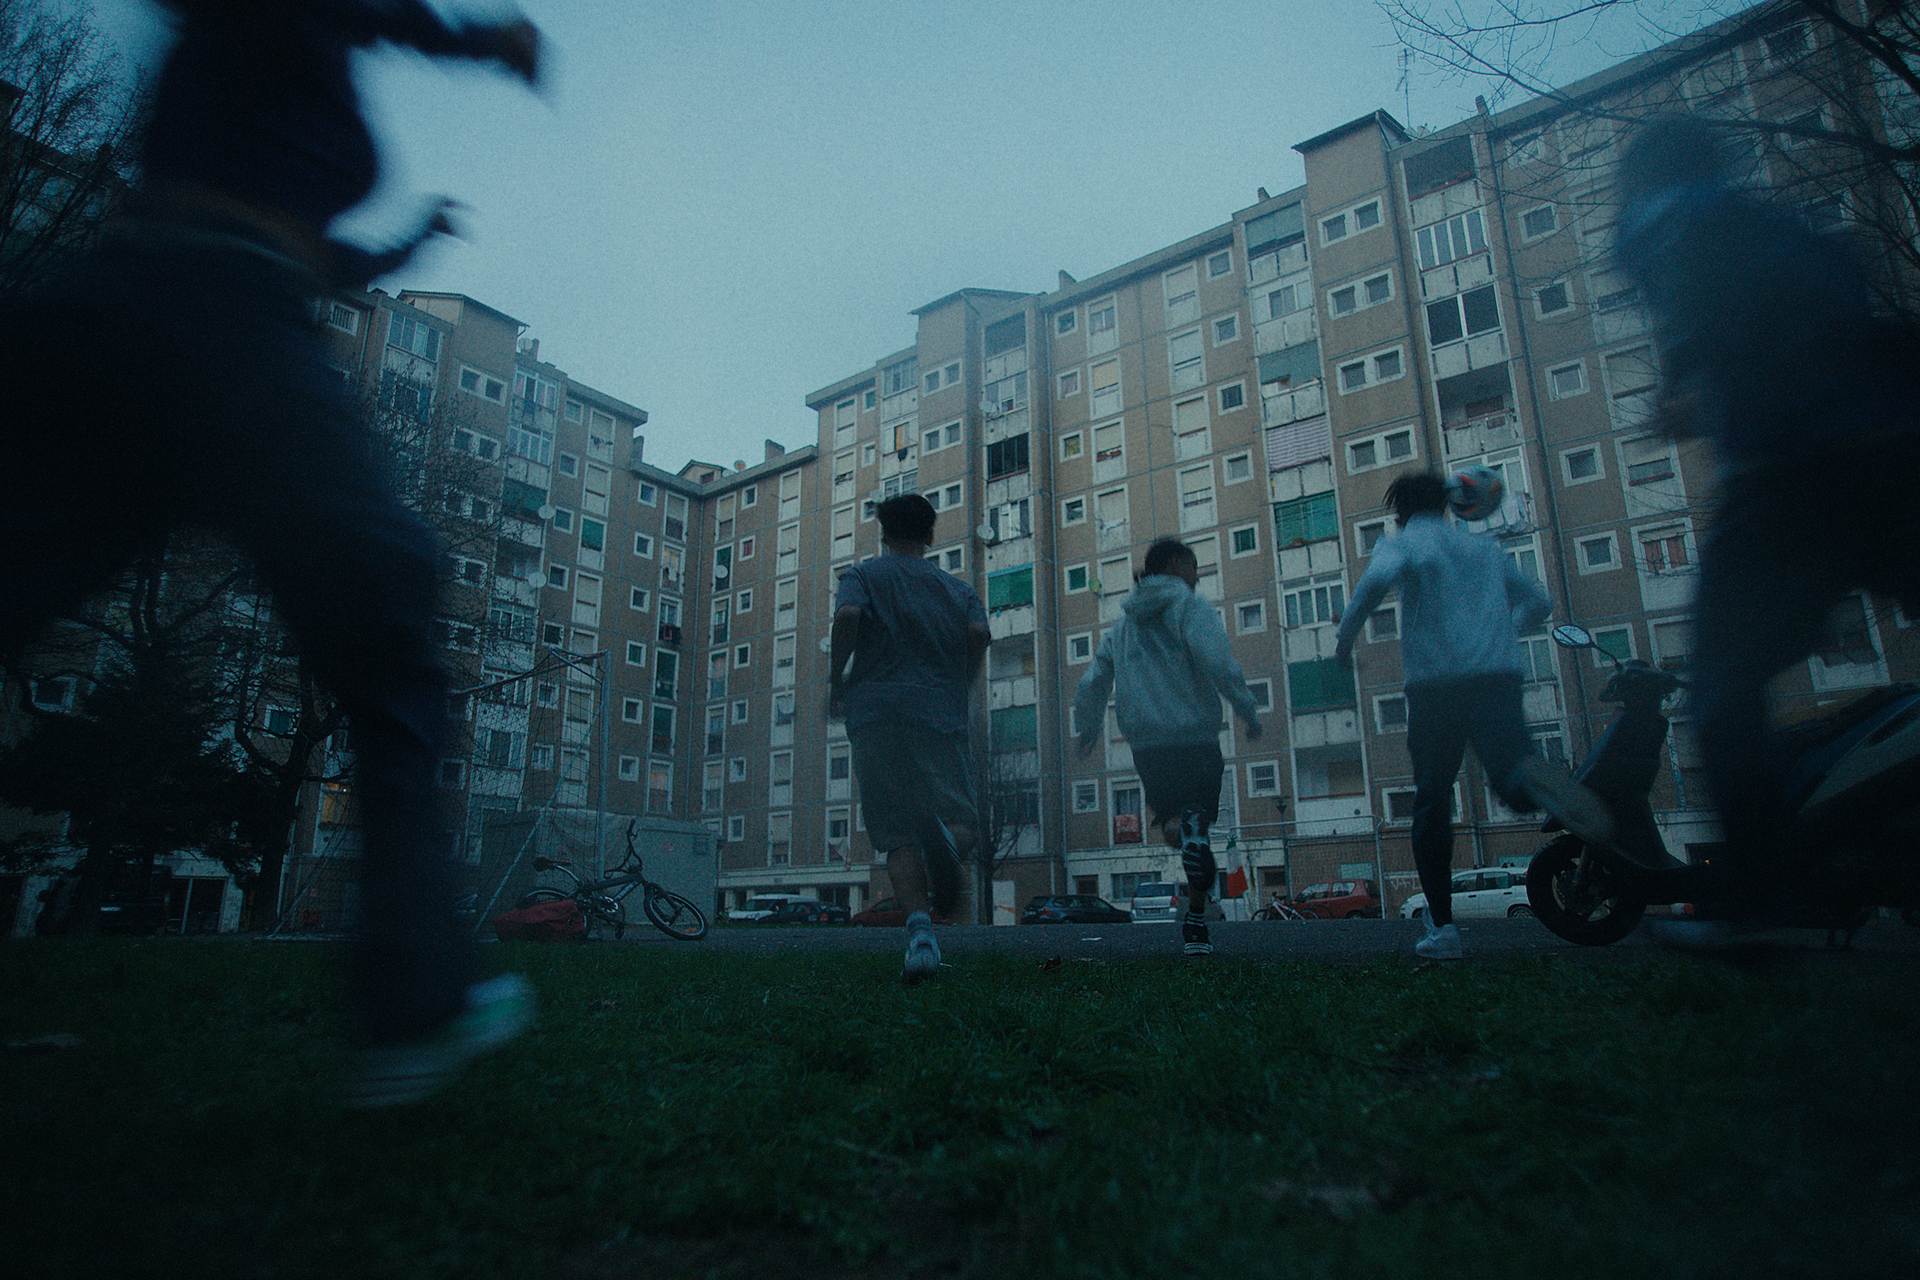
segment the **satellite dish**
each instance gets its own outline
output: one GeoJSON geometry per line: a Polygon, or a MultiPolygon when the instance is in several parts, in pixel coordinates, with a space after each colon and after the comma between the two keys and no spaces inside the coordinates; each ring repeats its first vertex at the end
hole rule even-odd
{"type": "Polygon", "coordinates": [[[714,570],[714,576],[716,581],[725,581],[730,575],[730,568],[727,564],[721,563],[716,563],[714,570]]]}
{"type": "Polygon", "coordinates": [[[989,397],[983,397],[979,405],[980,412],[984,415],[991,416],[995,415],[998,410],[998,405],[989,397]]]}
{"type": "Polygon", "coordinates": [[[537,567],[528,572],[525,577],[525,581],[530,585],[536,587],[544,586],[547,578],[542,570],[537,567]]]}
{"type": "Polygon", "coordinates": [[[821,653],[830,655],[831,651],[831,642],[830,637],[822,637],[818,643],[818,648],[821,653]]]}
{"type": "Polygon", "coordinates": [[[998,536],[994,526],[988,522],[983,522],[976,528],[975,533],[978,539],[989,544],[997,542],[998,536]]]}
{"type": "Polygon", "coordinates": [[[539,518],[543,521],[551,521],[554,517],[556,513],[556,509],[552,504],[541,505],[538,511],[539,518]]]}

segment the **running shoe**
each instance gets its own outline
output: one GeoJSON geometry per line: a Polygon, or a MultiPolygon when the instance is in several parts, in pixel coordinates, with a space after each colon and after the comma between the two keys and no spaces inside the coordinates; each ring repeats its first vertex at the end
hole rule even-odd
{"type": "Polygon", "coordinates": [[[358,1110],[414,1104],[435,1093],[472,1060],[499,1049],[523,1033],[533,1022],[535,1002],[531,986],[518,974],[507,974],[469,987],[465,1007],[438,1031],[423,1040],[362,1049],[357,1073],[348,1090],[347,1105],[358,1110]]]}

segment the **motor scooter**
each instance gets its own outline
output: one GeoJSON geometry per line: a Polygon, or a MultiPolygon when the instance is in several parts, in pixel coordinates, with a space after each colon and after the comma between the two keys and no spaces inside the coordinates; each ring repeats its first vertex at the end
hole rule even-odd
{"type": "MultiPolygon", "coordinates": [[[[1650,904],[1686,904],[1689,915],[1726,918],[1752,913],[1759,901],[1769,924],[1852,931],[1879,905],[1900,908],[1909,923],[1920,923],[1920,759],[1920,686],[1906,684],[1883,687],[1783,733],[1782,740],[1794,761],[1786,783],[1793,827],[1788,854],[1759,887],[1738,882],[1724,857],[1686,863],[1667,850],[1649,800],[1663,760],[1669,731],[1667,699],[1686,687],[1682,677],[1640,661],[1609,656],[1615,669],[1600,698],[1622,708],[1573,774],[1607,803],[1615,819],[1616,837],[1608,847],[1594,849],[1550,819],[1542,830],[1560,833],[1533,856],[1527,874],[1528,899],[1537,918],[1558,936],[1582,945],[1608,945],[1632,933],[1650,904]]],[[[1555,643],[1575,650],[1600,649],[1587,629],[1569,623],[1552,630],[1555,643]]]]}

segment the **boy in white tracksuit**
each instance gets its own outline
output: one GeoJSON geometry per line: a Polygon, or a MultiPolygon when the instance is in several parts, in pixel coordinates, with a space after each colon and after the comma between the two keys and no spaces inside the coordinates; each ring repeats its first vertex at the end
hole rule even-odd
{"type": "Polygon", "coordinates": [[[1150,806],[1169,846],[1179,848],[1188,885],[1188,909],[1183,924],[1183,952],[1190,957],[1212,954],[1204,910],[1217,872],[1209,841],[1209,825],[1217,818],[1224,762],[1219,749],[1220,699],[1225,697],[1247,726],[1248,741],[1258,741],[1262,731],[1257,709],[1214,606],[1195,594],[1199,566],[1192,550],[1174,538],[1162,538],[1149,548],[1137,586],[1125,603],[1123,618],[1110,629],[1076,692],[1075,710],[1081,754],[1089,753],[1100,739],[1110,690],[1116,690],[1115,709],[1119,727],[1126,736],[1150,806]]]}

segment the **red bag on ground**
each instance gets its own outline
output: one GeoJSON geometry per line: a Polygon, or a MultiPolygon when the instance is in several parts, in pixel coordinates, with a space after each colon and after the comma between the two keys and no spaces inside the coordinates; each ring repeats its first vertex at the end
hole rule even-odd
{"type": "Polygon", "coordinates": [[[578,902],[570,898],[540,902],[497,915],[492,922],[500,941],[562,942],[586,940],[588,923],[578,902]]]}

